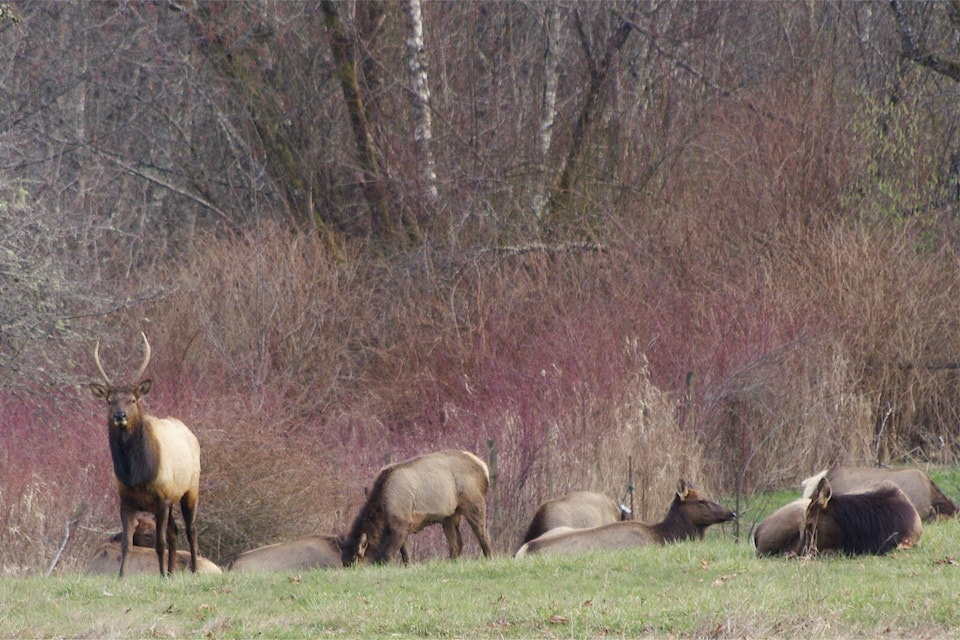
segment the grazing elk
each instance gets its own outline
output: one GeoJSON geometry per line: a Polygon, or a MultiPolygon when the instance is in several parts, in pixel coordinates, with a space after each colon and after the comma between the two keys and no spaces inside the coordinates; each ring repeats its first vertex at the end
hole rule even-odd
{"type": "Polygon", "coordinates": [[[800,539],[804,516],[807,506],[810,502],[809,498],[799,498],[779,508],[766,517],[757,527],[754,533],[754,539],[757,556],[792,555],[800,553],[800,539]]]}
{"type": "Polygon", "coordinates": [[[520,558],[530,554],[574,552],[593,550],[611,550],[666,543],[694,538],[703,539],[705,529],[711,525],[729,521],[737,517],[734,513],[709,499],[680,479],[677,492],[664,520],[656,524],[648,524],[630,521],[618,522],[588,529],[574,529],[564,528],[552,530],[525,544],[518,550],[515,557],[520,558]]]}
{"type": "Polygon", "coordinates": [[[800,547],[804,556],[811,556],[826,551],[838,551],[847,555],[884,554],[894,549],[912,547],[922,535],[922,524],[918,513],[906,494],[896,485],[887,481],[864,493],[840,494],[833,492],[830,481],[823,477],[816,486],[805,512],[801,534],[800,547]]]}
{"type": "Polygon", "coordinates": [[[166,535],[156,535],[155,547],[161,575],[165,575],[164,554],[169,546],[167,572],[174,570],[177,546],[177,531],[173,516],[173,504],[179,502],[190,550],[190,569],[197,572],[198,540],[195,520],[199,491],[200,465],[200,449],[197,437],[179,420],[170,417],[162,419],[145,413],[142,400],[151,388],[152,380],[139,381],[150,362],[151,350],[145,334],[141,333],[144,344],[144,358],[131,386],[114,385],[105,372],[99,356],[99,341],[94,350],[95,363],[106,385],[91,383],[93,395],[108,403],[108,434],[114,471],[118,486],[122,530],[120,576],[125,576],[139,511],[151,512],[156,520],[156,530],[166,535]]]}
{"type": "Polygon", "coordinates": [[[302,570],[320,568],[331,568],[342,567],[341,552],[337,536],[329,535],[310,535],[279,543],[259,547],[239,554],[228,566],[228,570],[236,572],[257,572],[302,570]]]}
{"type": "Polygon", "coordinates": [[[354,521],[347,535],[339,538],[343,566],[349,566],[359,561],[379,563],[389,562],[403,546],[408,536],[436,523],[441,523],[448,543],[450,559],[459,557],[464,544],[458,527],[461,516],[469,523],[486,557],[492,555],[486,527],[486,494],[489,484],[489,472],[486,464],[474,454],[464,451],[448,450],[423,455],[385,467],[380,470],[366,501],[354,521]]]}
{"type": "Polygon", "coordinates": [[[945,495],[926,473],[919,469],[886,469],[870,467],[852,467],[836,466],[803,481],[804,496],[809,498],[812,494],[821,478],[825,477],[831,482],[833,494],[862,493],[885,481],[893,482],[904,492],[913,504],[923,521],[935,520],[939,516],[954,516],[958,511],[957,505],[945,495]]]}
{"type": "Polygon", "coordinates": [[[521,544],[528,542],[555,528],[566,527],[577,529],[598,527],[625,519],[626,512],[611,498],[603,494],[586,491],[577,491],[544,502],[539,505],[523,538],[521,544]]]}

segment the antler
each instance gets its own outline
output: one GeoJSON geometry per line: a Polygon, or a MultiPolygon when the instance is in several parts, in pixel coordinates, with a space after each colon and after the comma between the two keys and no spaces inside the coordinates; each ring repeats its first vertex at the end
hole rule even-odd
{"type": "Polygon", "coordinates": [[[99,341],[97,341],[95,346],[94,355],[95,362],[98,369],[101,375],[108,386],[113,386],[113,384],[110,380],[105,371],[100,359],[99,354],[99,341]]]}
{"type": "Polygon", "coordinates": [[[143,375],[150,361],[152,351],[150,345],[144,332],[140,331],[144,342],[144,347],[145,353],[143,362],[138,371],[134,379],[135,383],[140,381],[141,376],[143,375]]]}

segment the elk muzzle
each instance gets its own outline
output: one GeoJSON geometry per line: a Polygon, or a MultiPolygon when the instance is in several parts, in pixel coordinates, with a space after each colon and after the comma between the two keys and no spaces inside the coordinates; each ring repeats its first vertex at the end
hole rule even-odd
{"type": "Polygon", "coordinates": [[[128,425],[128,417],[125,411],[119,409],[112,413],[111,420],[113,426],[120,429],[126,429],[128,425]]]}

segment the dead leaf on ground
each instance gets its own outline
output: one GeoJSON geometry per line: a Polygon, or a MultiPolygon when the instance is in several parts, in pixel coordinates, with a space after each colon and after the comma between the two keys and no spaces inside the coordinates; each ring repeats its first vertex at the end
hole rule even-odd
{"type": "Polygon", "coordinates": [[[736,572],[731,574],[728,574],[720,576],[712,582],[712,586],[722,586],[729,580],[737,576],[736,572]]]}

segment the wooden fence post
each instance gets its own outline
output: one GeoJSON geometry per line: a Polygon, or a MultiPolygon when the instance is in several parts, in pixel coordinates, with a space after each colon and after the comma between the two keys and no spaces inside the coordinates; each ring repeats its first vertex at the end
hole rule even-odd
{"type": "Polygon", "coordinates": [[[497,524],[498,508],[496,489],[498,474],[496,441],[493,439],[488,439],[488,464],[490,479],[490,492],[492,496],[491,507],[491,512],[490,519],[493,525],[497,524]]]}

